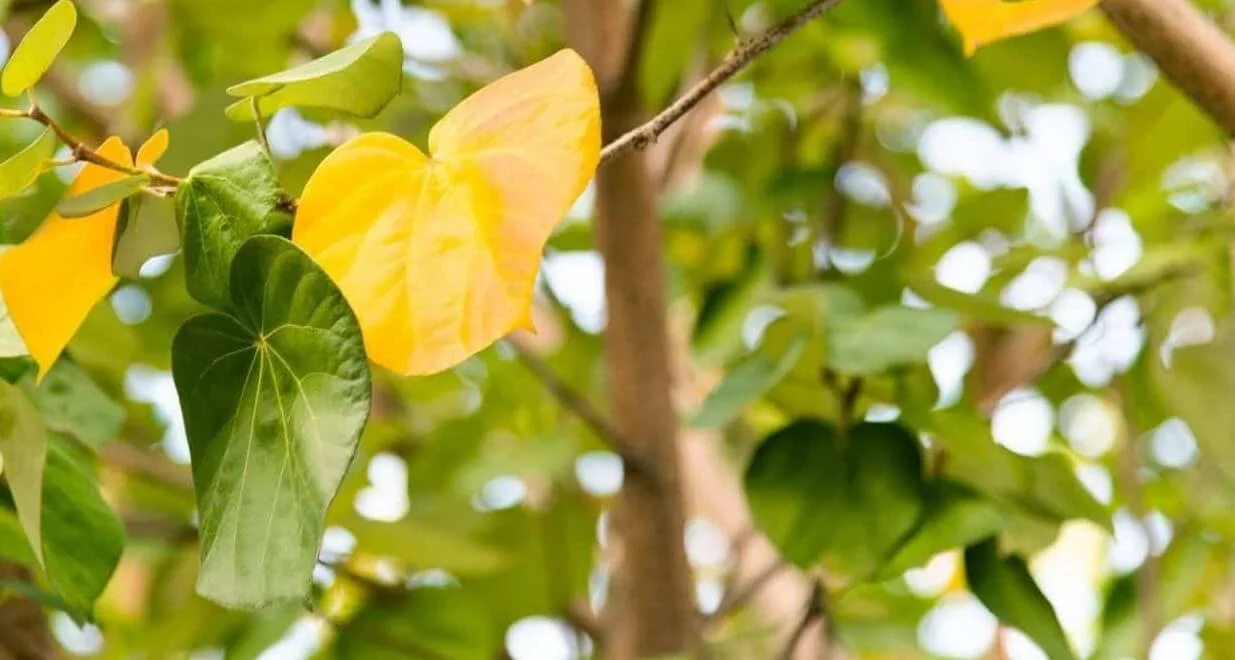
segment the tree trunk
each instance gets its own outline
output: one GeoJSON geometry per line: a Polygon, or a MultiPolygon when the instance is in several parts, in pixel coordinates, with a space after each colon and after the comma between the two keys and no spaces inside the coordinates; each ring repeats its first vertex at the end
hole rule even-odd
{"type": "MultiPolygon", "coordinates": [[[[30,598],[10,594],[0,602],[0,660],[44,660],[57,657],[56,645],[50,633],[43,607],[30,598]]],[[[27,582],[31,579],[29,573],[25,568],[10,562],[0,562],[0,580],[27,582]]]]}
{"type": "Polygon", "coordinates": [[[1235,135],[1235,44],[1219,27],[1188,0],[1104,0],[1101,7],[1114,24],[1126,35],[1133,45],[1151,57],[1166,76],[1230,135],[1235,135]]]}
{"type": "MultiPolygon", "coordinates": [[[[620,548],[606,615],[606,654],[612,658],[645,658],[693,651],[696,644],[698,622],[692,579],[684,548],[684,502],[680,484],[676,438],[678,421],[672,398],[672,366],[668,331],[662,239],[657,211],[657,187],[652,184],[646,152],[632,151],[601,167],[596,178],[596,241],[604,261],[607,316],[605,343],[609,391],[616,427],[639,461],[630,465],[613,513],[613,535],[620,548]]],[[[627,4],[613,0],[577,0],[565,3],[572,41],[596,68],[602,91],[605,142],[639,125],[644,116],[637,88],[637,67],[626,54],[639,47],[627,33],[638,33],[638,21],[630,21],[627,4]]]]}

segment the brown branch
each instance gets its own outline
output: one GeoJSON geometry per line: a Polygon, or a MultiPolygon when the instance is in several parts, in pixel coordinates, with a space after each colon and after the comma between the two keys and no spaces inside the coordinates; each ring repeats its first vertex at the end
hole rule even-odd
{"type": "Polygon", "coordinates": [[[156,185],[174,188],[178,187],[181,182],[180,178],[154,171],[145,171],[113,161],[105,157],[72,136],[42,110],[37,105],[33,105],[23,116],[40,123],[49,128],[71,149],[73,157],[77,160],[127,174],[144,174],[150,176],[150,181],[156,185]]]}
{"type": "Polygon", "coordinates": [[[705,622],[717,621],[745,605],[763,588],[788,565],[778,556],[775,561],[740,587],[726,593],[724,598],[715,611],[705,617],[705,622]]]}
{"type": "Polygon", "coordinates": [[[758,36],[742,43],[727,56],[722,64],[667,108],[642,125],[625,133],[602,149],[599,164],[604,165],[628,150],[645,150],[669,127],[686,115],[708,95],[743,69],[755,59],[781,42],[790,35],[841,2],[841,0],[815,0],[796,14],[758,36]]]}
{"type": "MultiPolygon", "coordinates": [[[[824,618],[826,614],[825,596],[821,583],[816,580],[808,597],[800,619],[778,657],[784,660],[791,660],[799,643],[814,624],[824,618]]],[[[829,656],[827,647],[825,647],[824,658],[829,656]]]]}
{"type": "Polygon", "coordinates": [[[194,489],[192,477],[189,470],[153,452],[125,442],[112,442],[101,447],[99,452],[105,464],[129,473],[140,475],[174,490],[192,493],[194,489]]]}
{"type": "Polygon", "coordinates": [[[1235,45],[1220,27],[1199,10],[1190,0],[1105,0],[1101,5],[1102,10],[1136,47],[1151,57],[1164,74],[1230,135],[1235,135],[1235,45]]]}
{"type": "Polygon", "coordinates": [[[646,470],[650,468],[633,449],[610,420],[590,401],[559,378],[554,371],[523,342],[516,336],[507,337],[507,342],[519,359],[552,397],[587,426],[613,449],[631,469],[646,470]]]}
{"type": "Polygon", "coordinates": [[[569,607],[565,613],[565,619],[574,629],[590,637],[597,646],[603,646],[603,629],[601,623],[586,602],[576,602],[569,607]]]}

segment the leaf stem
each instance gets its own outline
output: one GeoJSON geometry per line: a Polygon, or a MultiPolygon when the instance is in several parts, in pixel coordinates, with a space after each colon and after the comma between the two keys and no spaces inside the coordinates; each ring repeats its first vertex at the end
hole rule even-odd
{"type": "Polygon", "coordinates": [[[65,145],[70,148],[73,160],[84,162],[131,175],[150,175],[151,182],[159,186],[176,188],[183,182],[180,178],[154,171],[146,171],[110,160],[67,133],[63,128],[35,104],[28,110],[19,115],[38,122],[51,129],[65,145]]]}
{"type": "Polygon", "coordinates": [[[792,16],[761,34],[740,44],[730,52],[719,66],[685,93],[680,98],[647,122],[615,139],[603,148],[600,155],[600,166],[630,150],[645,150],[667,129],[687,114],[713,91],[741,71],[756,58],[777,45],[790,35],[841,2],[843,0],[814,0],[792,16]]]}
{"type": "Polygon", "coordinates": [[[250,103],[254,118],[254,124],[258,141],[267,158],[273,159],[260,112],[258,97],[253,95],[250,99],[250,103]]]}

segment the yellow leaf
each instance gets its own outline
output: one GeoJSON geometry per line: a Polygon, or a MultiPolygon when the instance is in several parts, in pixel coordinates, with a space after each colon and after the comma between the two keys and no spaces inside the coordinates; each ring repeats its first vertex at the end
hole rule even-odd
{"type": "Polygon", "coordinates": [[[1003,39],[1027,33],[1066,22],[1098,4],[1099,0],[939,0],[944,12],[962,35],[966,54],[971,55],[981,46],[1003,39]]]}
{"type": "Polygon", "coordinates": [[[553,229],[586,186],[598,163],[600,143],[599,100],[591,71],[574,51],[566,50],[494,82],[453,108],[429,133],[429,156],[397,136],[381,133],[364,134],[343,145],[326,158],[305,186],[292,236],[334,280],[357,313],[371,360],[403,375],[433,373],[455,365],[515,329],[530,328],[531,299],[543,248],[553,229]]]}
{"type": "MultiPolygon", "coordinates": [[[[39,369],[39,380],[45,375],[96,303],[108,294],[117,281],[111,269],[111,253],[119,206],[114,205],[86,217],[67,219],[53,212],[27,241],[0,254],[0,287],[10,315],[39,369]]],[[[70,198],[126,176],[122,173],[87,163],[66,194],[70,198]]],[[[98,148],[98,153],[111,161],[132,166],[131,153],[119,138],[111,137],[98,148]]]]}
{"type": "Polygon", "coordinates": [[[165,153],[169,145],[169,133],[165,128],[158,131],[142,144],[137,153],[136,160],[138,167],[145,167],[154,165],[165,153]]]}

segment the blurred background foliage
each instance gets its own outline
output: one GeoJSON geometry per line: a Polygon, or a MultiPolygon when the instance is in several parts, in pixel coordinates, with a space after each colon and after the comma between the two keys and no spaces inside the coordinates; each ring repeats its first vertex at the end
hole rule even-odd
{"type": "MultiPolygon", "coordinates": [[[[681,341],[682,423],[725,458],[726,479],[736,480],[763,438],[798,419],[809,425],[898,420],[914,431],[926,475],[977,504],[936,526],[895,562],[854,552],[855,542],[821,541],[824,558],[827,612],[837,654],[855,658],[972,657],[1038,658],[1054,637],[1040,612],[1010,612],[1032,596],[1010,562],[1022,556],[1075,651],[1086,657],[1221,658],[1234,643],[1235,455],[1235,328],[1231,306],[1230,149],[1220,133],[1095,11],[1065,26],[989,46],[967,60],[933,0],[849,0],[757,62],[655,146],[675,336],[681,341]],[[874,561],[880,579],[866,580],[854,566],[874,561]]],[[[592,653],[589,607],[602,604],[613,550],[606,542],[606,510],[621,483],[622,463],[504,342],[448,373],[408,380],[379,372],[373,421],[328,521],[313,602],[255,614],[224,611],[195,595],[196,532],[183,429],[168,368],[171,336],[199,307],[185,292],[171,204],[149,203],[136,251],[145,265],[97,308],[71,344],[64,409],[77,413],[57,427],[96,448],[104,494],[125,524],[128,544],[90,625],[52,614],[53,631],[68,653],[100,658],[571,658],[592,653]]],[[[327,114],[283,110],[267,127],[282,184],[295,192],[329,150],[360,130],[389,130],[422,144],[433,121],[485,81],[548,55],[565,43],[563,9],[553,0],[81,0],[82,25],[38,93],[45,109],[87,142],[117,133],[134,145],[163,126],[173,135],[162,169],[175,174],[251,136],[252,128],[223,118],[226,86],[290,66],[386,29],[401,35],[406,53],[404,91],[377,119],[349,123],[327,114]]],[[[601,261],[592,250],[591,197],[586,194],[549,244],[538,295],[537,335],[520,339],[568,388],[603,402],[601,261]]],[[[710,69],[737,41],[799,8],[802,0],[679,0],[659,3],[642,41],[642,92],[658,108],[710,69]]],[[[713,658],[771,657],[777,649],[753,601],[732,604],[746,532],[718,521],[709,507],[693,501],[685,536],[713,658]]],[[[841,521],[826,502],[798,510],[800,529],[877,527],[882,516],[937,499],[899,500],[882,487],[841,521]]],[[[3,240],[19,243],[53,207],[67,183],[52,172],[24,197],[0,202],[3,240]]],[[[0,1],[0,56],[50,3],[0,1]]],[[[774,488],[805,478],[798,496],[827,479],[791,469],[802,458],[787,446],[789,467],[768,458],[774,488]]],[[[35,124],[6,122],[0,126],[0,157],[14,152],[37,135],[35,124]]],[[[766,500],[754,468],[746,481],[761,522],[780,516],[766,500]]],[[[1207,0],[1197,4],[1235,28],[1235,3],[1207,0]]]]}

